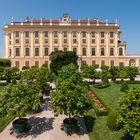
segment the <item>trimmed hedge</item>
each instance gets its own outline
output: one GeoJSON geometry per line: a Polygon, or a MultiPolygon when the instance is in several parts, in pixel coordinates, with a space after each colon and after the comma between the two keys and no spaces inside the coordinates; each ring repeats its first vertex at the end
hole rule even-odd
{"type": "MultiPolygon", "coordinates": [[[[140,81],[136,81],[128,80],[129,81],[125,81],[127,84],[140,84],[140,81]]],[[[123,81],[115,81],[116,84],[122,84],[123,82],[123,81]]]]}
{"type": "Polygon", "coordinates": [[[88,94],[88,98],[97,116],[104,116],[108,115],[108,112],[109,110],[102,101],[98,98],[97,97],[91,90],[88,94]],[[92,95],[93,93],[93,96],[90,96],[90,93],[92,95]]]}
{"type": "Polygon", "coordinates": [[[100,89],[105,88],[110,86],[110,83],[98,83],[94,85],[94,87],[100,89]]]}
{"type": "Polygon", "coordinates": [[[107,125],[109,129],[114,131],[119,130],[120,127],[119,126],[117,123],[117,119],[119,118],[119,113],[117,111],[113,110],[111,110],[108,115],[107,120],[107,125]]]}
{"type": "Polygon", "coordinates": [[[125,82],[123,82],[120,89],[121,92],[127,92],[125,91],[129,90],[128,84],[125,82]]]}
{"type": "Polygon", "coordinates": [[[5,86],[9,83],[6,82],[0,82],[0,86],[5,86]]]}

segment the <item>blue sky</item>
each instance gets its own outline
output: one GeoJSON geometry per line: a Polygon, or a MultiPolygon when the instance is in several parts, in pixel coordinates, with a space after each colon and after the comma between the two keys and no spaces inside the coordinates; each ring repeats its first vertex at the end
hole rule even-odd
{"type": "Polygon", "coordinates": [[[140,54],[140,4],[140,0],[0,0],[0,57],[3,57],[4,40],[3,39],[3,31],[2,29],[4,25],[5,24],[10,22],[12,17],[17,21],[21,21],[21,20],[26,18],[27,16],[35,18],[57,18],[61,17],[64,13],[69,13],[70,17],[73,18],[98,18],[101,20],[105,21],[107,18],[109,22],[115,22],[116,17],[117,18],[119,25],[120,23],[122,33],[121,35],[121,39],[122,41],[126,41],[127,45],[127,54],[140,54]]]}

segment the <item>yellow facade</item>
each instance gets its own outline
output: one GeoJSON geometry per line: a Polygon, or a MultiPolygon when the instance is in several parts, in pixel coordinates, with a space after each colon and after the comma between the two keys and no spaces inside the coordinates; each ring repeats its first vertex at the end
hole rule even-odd
{"type": "Polygon", "coordinates": [[[5,58],[9,58],[12,62],[12,66],[15,66],[21,69],[24,66],[34,66],[32,65],[40,66],[45,63],[49,65],[50,61],[49,58],[49,54],[53,51],[58,50],[71,51],[75,51],[79,57],[78,61],[79,65],[82,63],[86,63],[90,65],[95,64],[99,64],[99,66],[104,65],[104,64],[109,66],[114,65],[118,66],[119,65],[128,65],[127,58],[125,52],[126,48],[126,44],[120,41],[120,29],[118,23],[112,23],[102,22],[97,19],[80,20],[76,20],[70,19],[68,15],[64,14],[62,18],[56,20],[48,19],[39,19],[41,20],[28,19],[24,22],[11,22],[11,24],[4,26],[4,54],[5,58]]]}

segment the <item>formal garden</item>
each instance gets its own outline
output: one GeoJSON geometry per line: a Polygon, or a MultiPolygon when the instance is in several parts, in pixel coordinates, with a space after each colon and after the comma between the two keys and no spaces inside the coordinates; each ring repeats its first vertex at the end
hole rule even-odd
{"type": "Polygon", "coordinates": [[[30,67],[24,66],[21,71],[19,69],[10,67],[10,61],[5,59],[0,59],[0,129],[1,132],[12,120],[12,131],[17,134],[26,133],[32,128],[26,116],[30,114],[35,114],[42,111],[42,105],[44,101],[44,96],[51,98],[52,111],[55,113],[55,117],[63,114],[67,116],[63,121],[62,126],[62,130],[69,135],[79,132],[79,118],[83,118],[85,123],[90,140],[140,140],[140,80],[135,80],[136,76],[140,74],[138,68],[134,67],[126,67],[122,66],[118,67],[117,66],[109,67],[105,65],[99,69],[98,65],[89,66],[85,64],[81,66],[80,71],[77,62],[78,56],[73,52],[66,52],[58,51],[51,54],[50,55],[51,62],[49,70],[47,65],[43,65],[39,68],[34,66],[30,67]],[[52,89],[50,85],[51,82],[55,83],[56,88],[52,89]]]}

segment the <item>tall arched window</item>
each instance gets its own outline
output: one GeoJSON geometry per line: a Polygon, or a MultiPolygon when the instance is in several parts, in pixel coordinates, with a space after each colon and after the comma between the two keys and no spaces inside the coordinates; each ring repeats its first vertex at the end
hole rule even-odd
{"type": "Polygon", "coordinates": [[[123,48],[119,48],[119,56],[122,56],[123,54],[123,48]]]}

